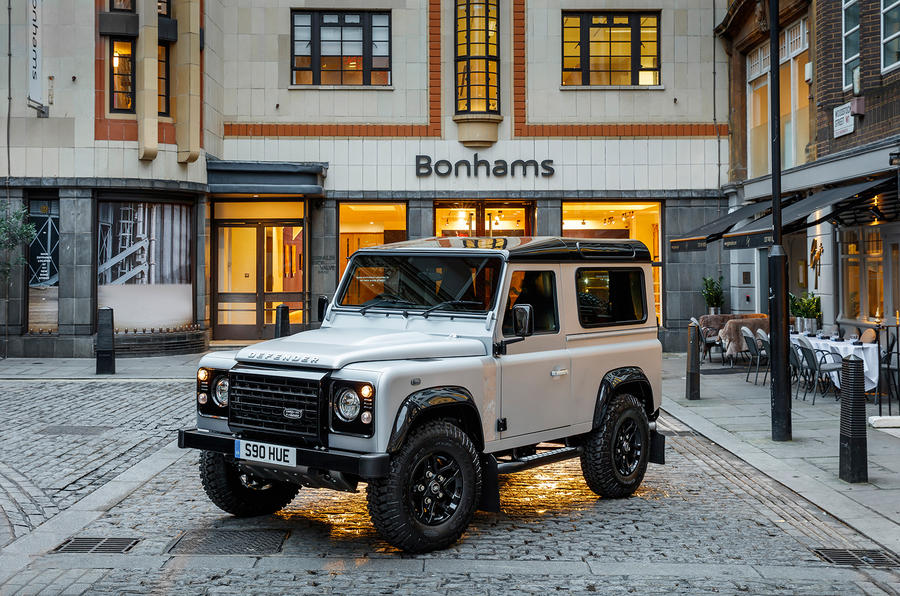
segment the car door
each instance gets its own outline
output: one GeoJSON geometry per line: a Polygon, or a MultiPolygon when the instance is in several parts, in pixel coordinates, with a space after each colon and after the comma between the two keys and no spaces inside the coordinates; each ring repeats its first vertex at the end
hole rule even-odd
{"type": "Polygon", "coordinates": [[[500,435],[505,438],[569,426],[568,411],[571,398],[570,363],[560,314],[563,310],[562,297],[559,291],[560,269],[558,265],[536,264],[510,264],[508,275],[507,291],[498,328],[501,340],[514,338],[510,311],[515,304],[532,304],[535,321],[535,333],[519,342],[507,345],[507,354],[499,356],[500,371],[501,417],[506,419],[506,430],[500,435]]]}

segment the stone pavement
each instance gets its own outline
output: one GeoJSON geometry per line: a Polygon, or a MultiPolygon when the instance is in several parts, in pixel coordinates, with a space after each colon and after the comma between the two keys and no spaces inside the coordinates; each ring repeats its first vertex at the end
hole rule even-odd
{"type": "MultiPolygon", "coordinates": [[[[729,370],[716,363],[704,363],[701,368],[701,400],[685,400],[685,355],[668,354],[664,359],[663,408],[697,431],[786,486],[891,550],[900,554],[900,437],[895,429],[867,429],[868,465],[869,483],[849,484],[838,478],[840,405],[830,393],[824,397],[819,396],[813,406],[811,395],[805,400],[791,399],[793,440],[789,442],[775,442],[771,440],[770,392],[767,386],[753,384],[754,372],[750,376],[750,382],[745,381],[746,369],[739,366],[729,370]]],[[[877,406],[870,399],[867,408],[869,416],[878,414],[877,406]]],[[[900,409],[895,401],[893,405],[894,415],[900,409]]]]}

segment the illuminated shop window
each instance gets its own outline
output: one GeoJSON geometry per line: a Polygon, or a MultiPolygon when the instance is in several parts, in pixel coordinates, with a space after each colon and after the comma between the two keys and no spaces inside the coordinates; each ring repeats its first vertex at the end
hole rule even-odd
{"type": "Polygon", "coordinates": [[[122,40],[110,39],[110,111],[135,113],[135,86],[134,51],[134,42],[129,40],[122,40]]]}
{"type": "Polygon", "coordinates": [[[158,0],[157,3],[158,15],[166,17],[171,17],[171,0],[158,0]]]}
{"type": "Polygon", "coordinates": [[[593,12],[564,12],[562,16],[563,38],[562,85],[624,86],[643,85],[651,86],[660,84],[659,13],[593,12]]]}
{"type": "Polygon", "coordinates": [[[341,203],[339,213],[340,248],[339,253],[339,275],[343,274],[349,256],[359,249],[384,244],[407,240],[407,218],[406,205],[402,203],[341,203]]]}
{"type": "Polygon", "coordinates": [[[504,202],[477,202],[473,203],[435,202],[435,235],[443,237],[513,237],[530,236],[532,232],[533,205],[526,203],[504,202]]]}
{"type": "Polygon", "coordinates": [[[386,86],[391,84],[391,14],[386,12],[350,12],[296,11],[292,14],[292,74],[291,83],[295,85],[361,85],[386,86]]]}
{"type": "Polygon", "coordinates": [[[659,203],[651,202],[582,202],[571,201],[562,203],[562,228],[564,237],[585,238],[609,238],[636,239],[645,244],[650,251],[653,268],[653,288],[656,316],[662,322],[661,266],[660,219],[661,207],[659,203]]]}
{"type": "Polygon", "coordinates": [[[133,12],[135,9],[135,5],[134,0],[110,0],[110,11],[116,11],[133,12]]]}
{"type": "Polygon", "coordinates": [[[168,116],[170,112],[169,64],[169,46],[161,43],[158,47],[158,111],[159,115],[168,116]]]}
{"type": "Polygon", "coordinates": [[[456,0],[456,113],[500,113],[499,76],[499,9],[497,0],[456,0]]]}

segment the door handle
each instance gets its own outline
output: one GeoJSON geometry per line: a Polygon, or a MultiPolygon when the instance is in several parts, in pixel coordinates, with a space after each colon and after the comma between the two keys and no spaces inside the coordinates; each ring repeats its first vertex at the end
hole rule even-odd
{"type": "Polygon", "coordinates": [[[562,369],[556,369],[551,371],[550,373],[551,377],[558,377],[563,376],[568,374],[569,370],[564,368],[562,369]]]}

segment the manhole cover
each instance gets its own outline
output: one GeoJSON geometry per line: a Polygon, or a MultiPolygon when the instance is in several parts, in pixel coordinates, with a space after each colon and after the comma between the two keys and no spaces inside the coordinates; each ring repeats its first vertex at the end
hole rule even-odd
{"type": "Polygon", "coordinates": [[[900,567],[900,560],[894,555],[886,551],[880,550],[827,549],[829,548],[824,548],[812,550],[816,555],[828,562],[837,565],[859,567],[868,567],[893,568],[900,567]]]}
{"type": "Polygon", "coordinates": [[[134,546],[138,543],[140,539],[130,538],[86,538],[72,538],[67,540],[53,550],[52,553],[64,553],[121,554],[126,553],[134,546]]]}
{"type": "Polygon", "coordinates": [[[282,530],[193,530],[186,532],[167,552],[171,554],[196,555],[258,555],[279,553],[287,536],[287,532],[282,530]]]}
{"type": "Polygon", "coordinates": [[[61,425],[52,425],[36,431],[41,434],[58,435],[98,435],[104,433],[112,427],[104,426],[83,426],[61,425]]]}

